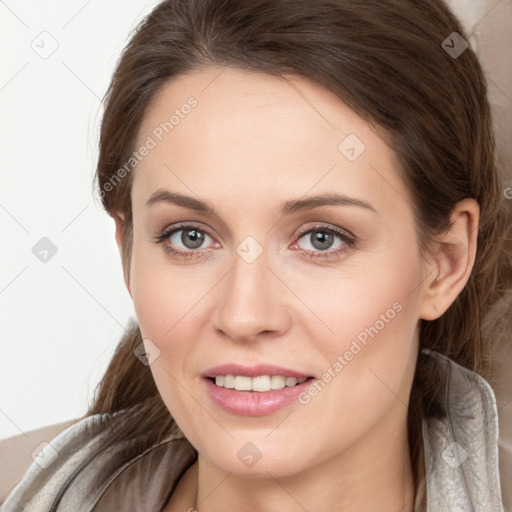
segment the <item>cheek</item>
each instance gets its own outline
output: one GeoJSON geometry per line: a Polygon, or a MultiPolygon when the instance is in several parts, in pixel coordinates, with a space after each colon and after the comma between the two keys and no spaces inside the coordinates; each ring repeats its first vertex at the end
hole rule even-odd
{"type": "Polygon", "coordinates": [[[178,271],[174,272],[169,268],[163,268],[151,262],[151,254],[143,254],[135,248],[132,263],[132,296],[137,318],[143,339],[148,339],[158,347],[160,354],[149,366],[161,397],[174,419],[182,429],[189,431],[191,427],[191,418],[186,406],[188,396],[183,390],[186,369],[191,367],[190,362],[193,350],[191,326],[193,325],[194,311],[193,304],[200,299],[198,293],[190,289],[190,279],[183,279],[183,274],[178,271]]]}
{"type": "Polygon", "coordinates": [[[159,371],[160,365],[165,373],[169,373],[181,379],[185,369],[189,367],[190,358],[194,351],[194,340],[198,339],[194,333],[198,327],[197,314],[199,310],[197,304],[201,298],[200,290],[190,291],[190,280],[181,279],[179,275],[175,276],[171,283],[169,277],[162,275],[153,269],[140,270],[136,278],[137,282],[133,295],[133,303],[143,339],[149,338],[158,348],[162,357],[158,358],[158,365],[152,364],[152,371],[157,379],[155,372],[159,371]]]}
{"type": "Polygon", "coordinates": [[[152,339],[156,342],[169,338],[178,326],[174,327],[179,318],[185,317],[190,302],[195,294],[189,282],[187,283],[187,272],[178,268],[174,270],[170,264],[166,264],[162,248],[143,240],[143,235],[138,233],[143,229],[135,225],[130,277],[131,293],[137,317],[143,337],[152,339]]]}
{"type": "MultiPolygon", "coordinates": [[[[338,431],[339,436],[347,443],[359,432],[359,428],[370,428],[394,405],[400,410],[407,403],[414,370],[415,353],[417,349],[415,334],[418,304],[421,263],[418,255],[413,252],[398,254],[391,251],[386,255],[380,254],[381,259],[358,269],[347,270],[347,275],[338,279],[324,280],[322,293],[312,294],[313,302],[307,303],[330,329],[324,327],[311,337],[317,341],[315,348],[325,361],[325,368],[315,396],[303,396],[303,402],[310,410],[307,414],[313,417],[320,415],[326,420],[322,424],[318,423],[313,426],[318,436],[329,435],[328,425],[344,422],[338,431]],[[318,335],[325,332],[323,339],[318,335]]],[[[314,282],[300,281],[305,286],[314,286],[314,282]]]]}
{"type": "Polygon", "coordinates": [[[210,275],[203,272],[203,278],[199,278],[193,265],[179,267],[167,261],[162,255],[163,251],[149,244],[134,242],[131,272],[131,288],[134,307],[143,339],[148,339],[158,347],[160,355],[151,365],[151,370],[158,388],[168,408],[175,410],[171,402],[181,395],[180,383],[183,383],[187,373],[194,367],[194,357],[197,353],[198,333],[204,320],[204,312],[202,308],[205,293],[213,286],[214,280],[209,286],[205,279],[210,275]]]}
{"type": "Polygon", "coordinates": [[[308,332],[312,340],[322,340],[321,346],[325,353],[336,355],[349,349],[352,341],[356,339],[363,344],[372,340],[388,340],[388,345],[409,342],[417,320],[417,305],[421,275],[421,262],[419,254],[414,250],[390,246],[376,253],[367,253],[341,264],[338,268],[315,270],[303,273],[299,279],[289,274],[286,279],[294,284],[294,292],[308,307],[316,319],[307,314],[300,316],[303,320],[313,318],[304,325],[316,329],[308,332]]]}

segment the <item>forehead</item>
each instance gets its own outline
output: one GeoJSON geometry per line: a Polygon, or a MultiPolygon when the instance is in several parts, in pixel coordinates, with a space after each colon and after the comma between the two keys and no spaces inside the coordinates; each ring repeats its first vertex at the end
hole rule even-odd
{"type": "Polygon", "coordinates": [[[152,148],[138,164],[134,175],[133,198],[146,199],[158,188],[166,187],[213,200],[220,194],[243,199],[247,208],[288,197],[304,196],[309,193],[335,192],[363,196],[385,207],[397,207],[397,200],[408,195],[397,174],[393,153],[372,127],[350,109],[333,93],[302,77],[288,75],[284,78],[229,68],[209,68],[180,76],[165,84],[149,105],[140,128],[136,147],[143,146],[150,138],[152,148]]]}

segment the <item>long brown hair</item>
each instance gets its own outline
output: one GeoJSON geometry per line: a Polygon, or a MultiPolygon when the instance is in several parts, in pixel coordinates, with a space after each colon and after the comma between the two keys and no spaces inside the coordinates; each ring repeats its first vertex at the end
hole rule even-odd
{"type": "MultiPolygon", "coordinates": [[[[457,19],[440,0],[229,0],[167,0],[158,5],[140,24],[122,54],[106,96],[101,132],[97,177],[102,204],[111,217],[123,216],[123,268],[128,279],[132,238],[131,186],[134,169],[120,180],[118,171],[130,159],[147,106],[165,83],[183,73],[212,66],[226,66],[280,76],[290,73],[311,79],[339,97],[361,117],[377,126],[396,155],[397,167],[412,196],[420,247],[426,251],[434,237],[448,227],[450,214],[455,204],[465,198],[475,198],[481,207],[476,262],[466,287],[443,316],[433,322],[420,321],[420,345],[441,353],[491,379],[490,366],[493,342],[504,332],[506,294],[511,285],[512,267],[510,247],[505,245],[511,234],[495,152],[495,144],[483,70],[470,47],[456,57],[443,49],[442,42],[455,32],[468,39],[457,19]]],[[[123,336],[86,415],[102,414],[111,430],[104,447],[123,441],[127,448],[114,457],[97,482],[120,467],[123,462],[178,428],[159,394],[148,366],[143,365],[133,353],[142,340],[138,326],[134,321],[123,336]],[[130,409],[125,415],[112,413],[130,409]]],[[[436,370],[420,352],[411,393],[408,418],[409,441],[416,491],[425,480],[421,430],[422,419],[442,414],[435,396],[441,380],[436,370]]]]}

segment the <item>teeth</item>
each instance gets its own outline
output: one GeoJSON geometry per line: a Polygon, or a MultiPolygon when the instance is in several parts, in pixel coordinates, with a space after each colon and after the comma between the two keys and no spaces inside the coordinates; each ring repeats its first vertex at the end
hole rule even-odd
{"type": "Polygon", "coordinates": [[[275,375],[271,376],[267,375],[261,376],[257,376],[253,378],[246,376],[220,375],[215,377],[215,385],[229,389],[234,389],[238,391],[249,391],[264,392],[281,389],[285,387],[291,387],[303,383],[306,379],[305,377],[298,379],[294,377],[285,378],[284,376],[275,375]]]}
{"type": "Polygon", "coordinates": [[[293,377],[289,377],[291,378],[287,378],[285,382],[286,386],[290,386],[288,387],[295,386],[297,383],[297,379],[293,377]]]}

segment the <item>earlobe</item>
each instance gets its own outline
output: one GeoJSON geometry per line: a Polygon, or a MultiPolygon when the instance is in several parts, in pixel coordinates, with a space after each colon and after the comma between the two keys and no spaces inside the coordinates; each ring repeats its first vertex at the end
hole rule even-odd
{"type": "Polygon", "coordinates": [[[451,227],[435,242],[436,246],[435,253],[427,269],[427,276],[424,282],[423,291],[419,314],[422,319],[431,321],[440,318],[455,300],[466,284],[472,271],[476,256],[479,214],[479,207],[476,200],[468,198],[458,203],[451,216],[451,227]]]}

